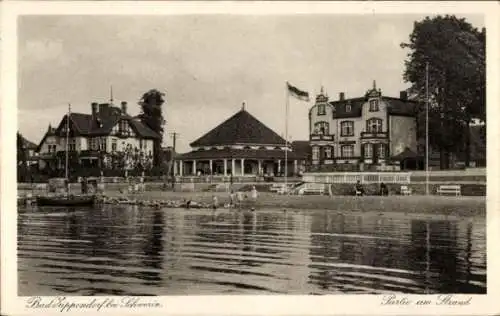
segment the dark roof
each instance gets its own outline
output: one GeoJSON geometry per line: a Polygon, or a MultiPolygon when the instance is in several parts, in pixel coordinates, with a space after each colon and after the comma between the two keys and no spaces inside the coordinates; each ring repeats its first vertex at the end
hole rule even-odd
{"type": "MultiPolygon", "coordinates": [[[[84,136],[105,136],[110,134],[114,126],[121,120],[127,120],[130,124],[133,130],[142,138],[159,138],[160,136],[140,121],[137,117],[133,117],[127,114],[122,113],[121,109],[112,106],[108,104],[100,104],[101,107],[98,113],[94,117],[92,114],[74,113],[70,113],[70,123],[77,134],[84,136]]],[[[61,121],[57,129],[58,133],[66,123],[67,114],[65,115],[61,121]]]]}
{"type": "Polygon", "coordinates": [[[292,141],[291,146],[292,144],[292,151],[296,154],[302,157],[307,158],[310,154],[311,156],[311,146],[309,141],[292,141]]]}
{"type": "MultiPolygon", "coordinates": [[[[205,150],[197,150],[182,154],[176,156],[176,159],[182,160],[189,159],[213,159],[234,158],[257,159],[285,159],[285,152],[282,150],[269,150],[259,149],[255,150],[251,149],[234,149],[226,148],[219,150],[215,149],[205,150]]],[[[292,151],[287,153],[287,159],[297,159],[299,160],[304,158],[292,151]]]]}
{"type": "Polygon", "coordinates": [[[414,159],[418,158],[418,157],[417,153],[413,152],[412,150],[407,147],[402,152],[392,157],[393,160],[396,160],[401,161],[407,159],[414,159]]]}
{"type": "MultiPolygon", "coordinates": [[[[333,114],[333,118],[343,118],[360,117],[362,114],[362,107],[365,102],[367,102],[367,97],[359,97],[357,98],[353,98],[342,100],[338,100],[329,102],[335,109],[333,114]],[[347,104],[351,104],[351,110],[348,112],[346,109],[347,104]]],[[[405,100],[397,98],[383,96],[381,100],[388,104],[388,111],[390,115],[412,116],[416,116],[416,108],[417,102],[409,100],[405,100]]]]}
{"type": "Polygon", "coordinates": [[[244,109],[242,109],[231,117],[201,137],[190,144],[191,147],[220,145],[241,144],[270,144],[274,145],[279,144],[284,144],[285,140],[257,119],[244,109]]]}

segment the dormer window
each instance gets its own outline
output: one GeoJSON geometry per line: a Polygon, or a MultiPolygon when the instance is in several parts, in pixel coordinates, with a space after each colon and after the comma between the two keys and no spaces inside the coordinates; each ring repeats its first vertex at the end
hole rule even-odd
{"type": "Polygon", "coordinates": [[[321,104],[317,106],[318,108],[317,116],[318,115],[326,115],[326,109],[324,104],[321,104]]]}
{"type": "Polygon", "coordinates": [[[375,112],[379,110],[379,104],[378,100],[374,99],[376,100],[370,100],[370,104],[369,109],[370,112],[375,112]]]}
{"type": "Polygon", "coordinates": [[[131,130],[127,120],[121,120],[119,124],[119,132],[121,135],[130,136],[131,134],[131,130]]]}
{"type": "Polygon", "coordinates": [[[345,110],[347,112],[351,112],[351,105],[349,102],[347,105],[346,103],[345,110]]]}

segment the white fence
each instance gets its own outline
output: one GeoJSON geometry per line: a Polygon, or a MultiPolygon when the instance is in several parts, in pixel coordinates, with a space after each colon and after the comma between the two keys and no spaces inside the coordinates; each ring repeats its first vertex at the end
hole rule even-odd
{"type": "Polygon", "coordinates": [[[411,173],[403,172],[396,172],[398,173],[388,172],[371,173],[365,172],[348,172],[344,173],[305,173],[303,176],[303,181],[307,183],[344,184],[342,183],[350,184],[357,183],[357,180],[364,184],[377,183],[384,183],[409,184],[410,182],[411,173]]]}

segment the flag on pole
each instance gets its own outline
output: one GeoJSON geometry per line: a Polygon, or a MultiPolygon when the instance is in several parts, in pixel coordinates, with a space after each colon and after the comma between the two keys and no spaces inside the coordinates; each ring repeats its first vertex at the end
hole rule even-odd
{"type": "Polygon", "coordinates": [[[309,93],[301,90],[293,86],[289,83],[287,81],[287,85],[289,93],[296,98],[303,101],[309,101],[309,93]]]}

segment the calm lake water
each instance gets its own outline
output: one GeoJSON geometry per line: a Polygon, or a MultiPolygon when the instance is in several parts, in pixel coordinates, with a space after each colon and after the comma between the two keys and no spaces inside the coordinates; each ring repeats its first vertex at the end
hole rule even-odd
{"type": "Polygon", "coordinates": [[[18,221],[19,295],[173,295],[196,294],[324,294],[347,293],[486,293],[486,225],[484,217],[434,219],[424,216],[396,213],[365,213],[326,211],[302,211],[260,210],[256,212],[223,210],[219,211],[171,209],[156,210],[132,206],[106,206],[98,209],[36,208],[20,209],[18,221]]]}

